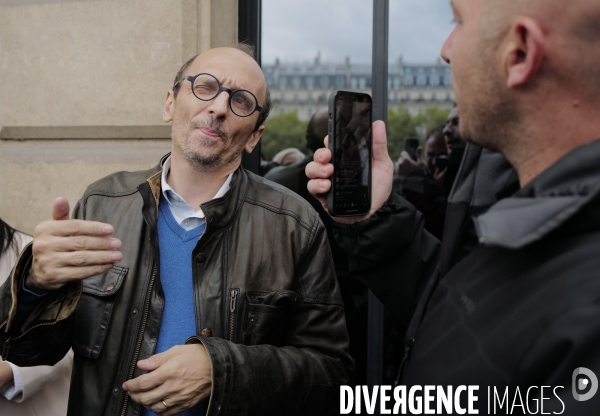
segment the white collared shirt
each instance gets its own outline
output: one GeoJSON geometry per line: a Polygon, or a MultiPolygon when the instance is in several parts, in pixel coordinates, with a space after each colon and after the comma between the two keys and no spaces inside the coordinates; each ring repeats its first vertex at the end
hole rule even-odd
{"type": "MultiPolygon", "coordinates": [[[[198,227],[205,223],[205,215],[200,207],[197,211],[191,206],[169,186],[166,179],[170,170],[171,156],[169,156],[163,164],[163,170],[161,180],[161,188],[163,196],[169,205],[171,213],[177,222],[187,231],[198,227]]],[[[227,178],[223,185],[212,199],[220,198],[228,192],[233,173],[231,173],[227,178]]]]}

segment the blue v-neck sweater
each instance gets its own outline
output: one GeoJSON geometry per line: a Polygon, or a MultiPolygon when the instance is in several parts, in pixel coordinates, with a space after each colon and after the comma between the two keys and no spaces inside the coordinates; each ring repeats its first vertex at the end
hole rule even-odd
{"type": "MultiPolygon", "coordinates": [[[[191,336],[197,335],[194,302],[194,295],[192,281],[192,253],[205,228],[205,224],[191,230],[187,231],[178,224],[171,212],[167,201],[162,196],[159,204],[158,231],[160,254],[160,280],[164,292],[165,304],[155,354],[163,352],[176,345],[182,345],[191,336]]],[[[197,415],[199,411],[191,409],[179,415],[197,415]]],[[[142,412],[142,416],[155,415],[145,408],[142,412]]]]}

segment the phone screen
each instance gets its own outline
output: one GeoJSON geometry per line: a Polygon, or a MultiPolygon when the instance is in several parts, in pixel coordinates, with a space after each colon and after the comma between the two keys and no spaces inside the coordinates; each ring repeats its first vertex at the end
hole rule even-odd
{"type": "Polygon", "coordinates": [[[368,94],[338,92],[334,99],[333,124],[333,144],[334,170],[332,191],[334,214],[339,215],[357,215],[366,214],[370,210],[371,150],[372,100],[368,94]]]}

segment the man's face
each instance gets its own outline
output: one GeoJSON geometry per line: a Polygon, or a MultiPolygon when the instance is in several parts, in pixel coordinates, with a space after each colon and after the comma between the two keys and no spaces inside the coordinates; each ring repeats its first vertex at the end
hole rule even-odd
{"type": "MultiPolygon", "coordinates": [[[[174,157],[181,156],[196,167],[206,170],[235,169],[239,165],[244,148],[251,150],[260,138],[264,129],[262,125],[255,133],[254,129],[259,115],[258,111],[247,117],[239,117],[232,112],[229,106],[229,93],[224,91],[211,101],[201,101],[192,93],[190,80],[183,80],[176,99],[170,91],[165,104],[163,119],[167,122],[172,121],[172,149],[174,157]]],[[[266,88],[262,72],[254,60],[244,52],[231,48],[218,48],[207,51],[196,58],[184,73],[184,77],[201,73],[209,73],[216,77],[222,85],[232,90],[245,89],[256,95],[259,106],[265,106],[266,88]]]]}
{"type": "Polygon", "coordinates": [[[447,155],[448,153],[446,143],[443,136],[439,134],[431,135],[427,140],[425,149],[426,157],[426,162],[430,172],[435,172],[435,164],[436,158],[440,155],[447,155]]]}
{"type": "Polygon", "coordinates": [[[503,141],[503,134],[510,121],[515,118],[516,107],[508,94],[506,83],[502,78],[500,65],[497,53],[500,40],[501,29],[506,22],[496,22],[490,21],[494,8],[499,5],[501,0],[452,0],[456,26],[444,43],[441,53],[443,58],[451,64],[453,86],[460,113],[459,136],[448,129],[449,151],[459,143],[460,138],[496,150],[503,141]]]}
{"type": "Polygon", "coordinates": [[[449,153],[452,153],[453,149],[463,147],[464,143],[461,137],[459,129],[459,125],[460,115],[458,107],[454,107],[451,111],[446,121],[445,126],[443,130],[443,134],[447,148],[449,153]]]}

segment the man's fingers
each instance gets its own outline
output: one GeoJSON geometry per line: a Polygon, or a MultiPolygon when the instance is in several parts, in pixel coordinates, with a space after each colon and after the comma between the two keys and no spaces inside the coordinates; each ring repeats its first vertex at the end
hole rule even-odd
{"type": "Polygon", "coordinates": [[[184,410],[172,397],[173,392],[166,387],[163,377],[154,373],[149,373],[128,381],[123,384],[123,389],[128,392],[131,399],[136,402],[155,413],[161,415],[176,414],[184,410]]]}
{"type": "Polygon", "coordinates": [[[147,371],[151,371],[155,370],[165,363],[169,358],[171,358],[174,352],[172,348],[164,352],[154,355],[146,359],[138,361],[137,366],[141,369],[147,371]]]}
{"type": "MultiPolygon", "coordinates": [[[[60,281],[56,280],[49,280],[45,282],[44,286],[40,286],[39,288],[45,290],[56,290],[63,286],[66,282],[85,279],[89,277],[101,274],[111,269],[114,265],[112,262],[108,264],[79,267],[64,267],[60,268],[60,281]]],[[[33,288],[33,287],[27,286],[33,288]]]]}
{"type": "Polygon", "coordinates": [[[43,239],[36,240],[34,243],[34,253],[45,251],[67,252],[74,251],[96,250],[111,251],[115,251],[120,249],[122,244],[120,240],[116,238],[107,237],[81,236],[70,236],[66,237],[50,236],[43,239]]]}
{"type": "Polygon", "coordinates": [[[88,250],[84,251],[62,252],[56,252],[54,255],[56,267],[74,267],[83,268],[91,266],[100,266],[117,263],[122,260],[122,253],[117,251],[93,251],[88,250]]]}
{"type": "Polygon", "coordinates": [[[310,194],[311,194],[321,200],[320,196],[324,196],[330,190],[331,186],[331,181],[324,179],[313,179],[308,182],[307,188],[310,194]]]}
{"type": "Polygon", "coordinates": [[[55,220],[67,220],[70,218],[69,215],[70,209],[68,200],[65,197],[61,196],[54,201],[52,212],[52,218],[55,220]]]}
{"type": "Polygon", "coordinates": [[[316,151],[313,158],[314,162],[321,164],[326,164],[330,162],[331,160],[331,155],[332,155],[330,150],[321,148],[316,151]]]}
{"type": "Polygon", "coordinates": [[[331,177],[333,173],[333,165],[329,164],[322,164],[314,162],[310,162],[305,168],[305,172],[306,176],[310,179],[327,179],[331,177]]]}
{"type": "Polygon", "coordinates": [[[374,162],[383,161],[387,162],[391,160],[389,156],[387,145],[387,138],[386,127],[384,122],[380,120],[373,122],[372,134],[373,138],[373,158],[374,162]]]}
{"type": "Polygon", "coordinates": [[[158,372],[153,372],[145,374],[133,379],[127,381],[122,385],[123,389],[129,393],[132,398],[136,395],[142,392],[147,392],[155,389],[162,385],[165,381],[164,377],[158,372]]]}
{"type": "Polygon", "coordinates": [[[111,236],[115,229],[109,224],[94,221],[76,220],[64,220],[59,222],[51,221],[46,221],[39,224],[34,233],[34,240],[37,234],[48,234],[58,236],[111,236]]]}
{"type": "Polygon", "coordinates": [[[420,145],[418,148],[417,146],[416,153],[417,161],[420,162],[424,161],[423,160],[423,149],[420,145]]]}

